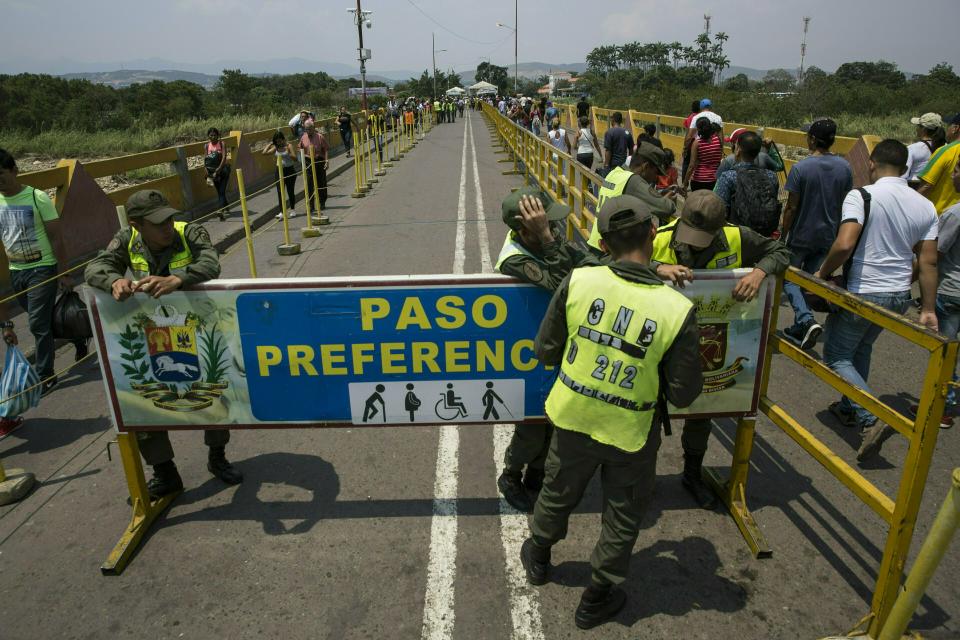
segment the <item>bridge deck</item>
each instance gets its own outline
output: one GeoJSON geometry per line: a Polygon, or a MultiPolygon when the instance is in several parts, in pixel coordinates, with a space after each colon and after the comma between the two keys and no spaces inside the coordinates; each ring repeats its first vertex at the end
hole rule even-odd
{"type": "MultiPolygon", "coordinates": [[[[516,584],[518,546],[525,529],[522,516],[502,515],[495,483],[510,427],[301,430],[236,432],[228,450],[247,478],[238,488],[227,487],[207,474],[201,434],[184,431],[171,435],[187,489],[149,534],[136,558],[120,578],[103,578],[97,570],[129,518],[121,465],[108,461],[103,448],[111,438],[99,370],[93,365],[73,374],[28,417],[25,426],[0,442],[0,457],[7,467],[27,467],[43,481],[30,497],[0,511],[0,633],[7,640],[42,637],[191,638],[412,638],[424,632],[431,638],[558,638],[576,635],[571,614],[589,577],[588,557],[599,528],[600,489],[594,484],[571,522],[569,538],[554,549],[554,582],[538,589],[516,584]],[[455,497],[456,517],[434,517],[437,499],[455,497]]],[[[810,638],[845,631],[867,611],[885,534],[882,523],[768,421],[760,420],[748,499],[774,553],[772,560],[753,560],[729,516],[693,509],[679,482],[681,459],[679,435],[666,439],[661,450],[657,493],[634,553],[627,609],[595,637],[810,638]]],[[[256,237],[258,264],[261,276],[332,276],[480,272],[494,262],[505,232],[499,216],[499,200],[522,181],[516,176],[503,176],[481,116],[474,114],[437,128],[387,174],[365,199],[351,199],[352,173],[332,181],[328,213],[333,222],[321,238],[304,240],[301,256],[279,257],[273,247],[282,241],[278,224],[256,237]]],[[[859,436],[834,424],[825,407],[834,398],[797,367],[776,358],[770,392],[847,460],[853,462],[859,436]]],[[[902,407],[917,396],[923,357],[886,334],[877,343],[871,381],[879,395],[902,407]]],[[[948,554],[922,603],[914,628],[931,630],[930,637],[956,637],[960,595],[960,554],[948,554]]],[[[942,431],[915,539],[921,540],[946,489],[949,470],[960,462],[956,431],[942,431]]],[[[867,477],[892,494],[906,443],[894,437],[867,477]]],[[[734,425],[722,424],[712,441],[707,462],[720,465],[728,463],[734,425]]],[[[223,260],[225,278],[246,276],[246,255],[239,244],[223,260]]],[[[263,211],[276,202],[272,191],[253,203],[263,211]]],[[[66,365],[73,352],[63,351],[57,364],[66,365]]]]}

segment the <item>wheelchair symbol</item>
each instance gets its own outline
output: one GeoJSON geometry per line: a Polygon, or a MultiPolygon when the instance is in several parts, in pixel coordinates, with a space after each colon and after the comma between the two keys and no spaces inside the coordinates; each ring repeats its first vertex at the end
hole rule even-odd
{"type": "Polygon", "coordinates": [[[445,421],[455,420],[459,417],[467,418],[468,413],[463,403],[461,398],[457,396],[451,383],[448,383],[446,392],[440,393],[441,399],[435,404],[435,413],[437,417],[445,421]]]}

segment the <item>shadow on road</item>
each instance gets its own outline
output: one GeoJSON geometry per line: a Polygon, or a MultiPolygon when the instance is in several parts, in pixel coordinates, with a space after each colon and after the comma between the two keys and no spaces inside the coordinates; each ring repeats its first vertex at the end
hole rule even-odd
{"type": "Polygon", "coordinates": [[[68,445],[88,435],[102,432],[110,427],[110,419],[104,416],[93,418],[71,419],[39,418],[27,418],[23,426],[14,433],[11,437],[22,441],[4,452],[4,457],[10,457],[21,454],[37,454],[57,449],[68,445]]]}

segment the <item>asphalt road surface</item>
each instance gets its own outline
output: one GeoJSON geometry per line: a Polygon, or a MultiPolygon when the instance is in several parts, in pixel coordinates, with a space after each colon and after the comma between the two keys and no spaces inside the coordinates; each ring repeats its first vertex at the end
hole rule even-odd
{"type": "MultiPolygon", "coordinates": [[[[104,447],[113,438],[97,364],[74,370],[15,433],[0,441],[0,457],[7,467],[24,467],[38,475],[39,485],[23,502],[0,509],[0,639],[50,638],[509,638],[524,639],[584,637],[573,625],[573,611],[590,576],[589,555],[599,530],[600,491],[595,481],[571,521],[569,538],[554,548],[552,581],[539,589],[526,585],[517,557],[526,533],[526,519],[499,500],[495,482],[511,426],[429,426],[399,429],[265,430],[235,432],[227,453],[247,477],[242,486],[228,487],[208,475],[201,433],[179,432],[171,435],[187,489],[152,529],[128,568],[120,577],[102,577],[99,568],[130,519],[120,459],[108,460],[104,447]]],[[[885,524],[765,418],[759,422],[747,499],[774,553],[772,559],[754,560],[729,515],[696,509],[679,484],[682,459],[678,434],[664,440],[660,453],[656,495],[634,552],[625,610],[613,621],[589,633],[595,638],[814,638],[845,632],[867,613],[886,534],[885,524]]],[[[267,226],[255,239],[260,275],[274,277],[473,273],[490,271],[506,232],[499,215],[499,201],[522,181],[503,174],[482,117],[474,114],[436,128],[383,178],[367,198],[351,199],[352,171],[332,181],[328,212],[333,222],[319,239],[304,240],[300,256],[278,257],[279,225],[267,226]]],[[[853,465],[859,437],[836,424],[825,409],[835,394],[794,364],[775,358],[770,394],[853,465]]],[[[885,334],[875,348],[871,381],[877,394],[903,408],[918,394],[925,363],[921,351],[885,334]]],[[[960,560],[954,551],[939,569],[911,625],[932,639],[960,636],[960,560]]],[[[926,533],[960,458],[957,429],[941,431],[913,547],[926,533]]],[[[864,474],[894,496],[907,443],[895,436],[864,474]]],[[[715,466],[729,465],[734,425],[725,423],[715,430],[706,461],[715,466]]],[[[224,277],[244,277],[248,271],[242,244],[223,257],[224,277]]],[[[58,366],[72,362],[72,350],[62,350],[58,366]]],[[[272,192],[259,206],[264,210],[275,203],[272,192]]]]}

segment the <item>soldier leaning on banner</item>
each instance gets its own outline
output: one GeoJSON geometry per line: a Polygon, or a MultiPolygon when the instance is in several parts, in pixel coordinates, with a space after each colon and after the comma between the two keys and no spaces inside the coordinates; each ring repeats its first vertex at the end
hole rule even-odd
{"type": "MultiPolygon", "coordinates": [[[[570,211],[569,207],[554,201],[536,187],[524,187],[510,194],[502,203],[502,219],[509,229],[496,265],[496,270],[553,292],[572,269],[579,266],[600,264],[595,257],[564,239],[564,222],[570,211]]],[[[497,482],[498,488],[510,505],[523,512],[532,511],[533,503],[526,491],[539,492],[544,474],[543,467],[552,430],[548,424],[516,425],[510,444],[505,453],[504,468],[497,482]],[[527,474],[522,475],[525,465],[527,474]]]]}
{"type": "Polygon", "coordinates": [[[544,407],[554,428],[546,463],[544,484],[535,505],[528,538],[521,547],[521,560],[531,585],[545,584],[550,566],[551,547],[566,537],[569,518],[599,466],[603,500],[600,537],[591,556],[592,578],[575,612],[577,627],[589,629],[613,617],[625,603],[625,593],[615,586],[625,580],[645,509],[653,492],[660,435],[662,397],[680,407],[689,406],[701,392],[703,381],[698,352],[699,333],[693,303],[675,289],[666,286],[649,265],[656,230],[649,206],[631,195],[608,198],[597,217],[603,247],[615,259],[607,266],[575,268],[558,288],[548,308],[535,341],[535,352],[542,363],[561,368],[544,407]]]}
{"type": "MultiPolygon", "coordinates": [[[[143,190],[133,194],[125,204],[130,228],[118,231],[105,250],[101,251],[85,270],[86,284],[112,294],[116,300],[123,301],[139,291],[157,298],[186,286],[217,278],[221,270],[217,253],[203,225],[173,221],[173,216],[181,212],[170,207],[163,194],[155,190],[143,190]]],[[[184,485],[173,460],[174,454],[166,431],[136,432],[140,450],[146,463],[153,466],[154,474],[147,486],[152,500],[180,490],[184,485]]],[[[230,430],[205,430],[203,439],[209,448],[208,469],[214,476],[229,484],[242,483],[242,474],[229,463],[225,456],[225,446],[230,438],[230,430]]]]}
{"type": "MultiPolygon", "coordinates": [[[[701,190],[690,194],[685,203],[680,219],[658,229],[651,264],[656,267],[658,275],[681,286],[693,279],[692,269],[729,269],[752,266],[754,271],[737,281],[731,296],[738,301],[750,301],[756,296],[765,276],[782,274],[789,266],[790,252],[784,244],[760,235],[749,228],[726,223],[726,207],[722,199],[711,191],[701,190]]],[[[683,485],[703,509],[713,509],[717,502],[716,496],[702,480],[701,467],[706,450],[712,423],[710,419],[685,420],[681,439],[684,453],[683,485]]]]}

